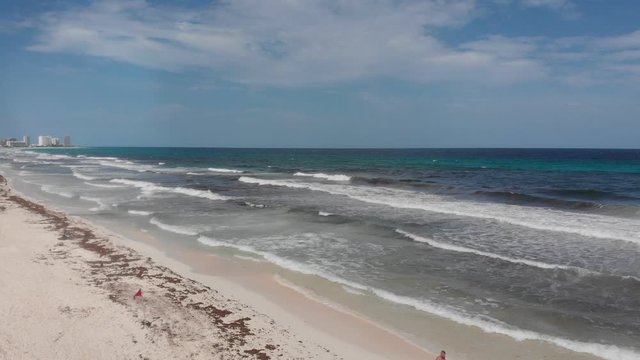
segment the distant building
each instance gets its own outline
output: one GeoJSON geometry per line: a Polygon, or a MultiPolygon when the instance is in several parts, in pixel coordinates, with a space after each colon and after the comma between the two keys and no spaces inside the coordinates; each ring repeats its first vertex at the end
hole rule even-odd
{"type": "Polygon", "coordinates": [[[30,136],[25,136],[27,135],[23,136],[23,142],[25,143],[27,147],[31,145],[31,141],[30,136]]]}
{"type": "Polygon", "coordinates": [[[54,146],[59,146],[61,145],[60,140],[59,138],[55,137],[56,138],[51,138],[51,144],[49,145],[54,146]]]}
{"type": "Polygon", "coordinates": [[[38,138],[38,146],[44,147],[48,147],[52,145],[52,140],[50,136],[40,135],[38,138]]]}
{"type": "Polygon", "coordinates": [[[26,147],[28,146],[26,142],[22,141],[12,140],[14,141],[11,140],[7,141],[6,146],[11,147],[26,147]]]}
{"type": "Polygon", "coordinates": [[[71,139],[69,135],[65,135],[64,137],[64,141],[63,145],[66,147],[71,147],[71,139]]]}
{"type": "Polygon", "coordinates": [[[7,140],[5,139],[0,139],[0,146],[4,146],[2,147],[6,146],[7,140]]]}

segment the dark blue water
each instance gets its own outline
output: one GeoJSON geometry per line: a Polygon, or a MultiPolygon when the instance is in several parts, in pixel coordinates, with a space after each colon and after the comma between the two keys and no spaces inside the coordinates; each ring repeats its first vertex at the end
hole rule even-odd
{"type": "Polygon", "coordinates": [[[202,245],[203,250],[226,246],[297,271],[318,275],[343,284],[346,288],[467,324],[518,338],[541,339],[580,351],[601,352],[622,359],[639,357],[640,330],[640,150],[500,149],[436,149],[372,150],[137,148],[75,148],[2,153],[5,171],[45,196],[85,209],[93,216],[136,217],[142,226],[158,228],[180,241],[202,245]]]}

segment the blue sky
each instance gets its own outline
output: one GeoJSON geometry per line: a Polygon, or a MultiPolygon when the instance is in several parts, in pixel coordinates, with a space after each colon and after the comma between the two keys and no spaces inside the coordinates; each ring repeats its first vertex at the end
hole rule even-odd
{"type": "Polygon", "coordinates": [[[45,134],[59,135],[70,134],[77,144],[92,145],[298,147],[640,147],[640,0],[346,0],[106,1],[0,1],[0,137],[45,134]]]}

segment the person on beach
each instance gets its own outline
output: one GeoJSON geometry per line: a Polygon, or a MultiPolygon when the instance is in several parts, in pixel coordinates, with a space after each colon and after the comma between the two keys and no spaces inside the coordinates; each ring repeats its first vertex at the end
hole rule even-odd
{"type": "Polygon", "coordinates": [[[443,349],[440,353],[440,355],[434,360],[446,360],[446,353],[443,349]]]}

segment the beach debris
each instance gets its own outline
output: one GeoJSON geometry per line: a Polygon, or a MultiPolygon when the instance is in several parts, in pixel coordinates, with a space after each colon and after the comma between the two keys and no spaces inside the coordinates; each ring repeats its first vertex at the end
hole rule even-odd
{"type": "Polygon", "coordinates": [[[133,299],[136,299],[136,297],[142,297],[142,291],[141,289],[137,289],[139,290],[134,294],[133,299]]]}

